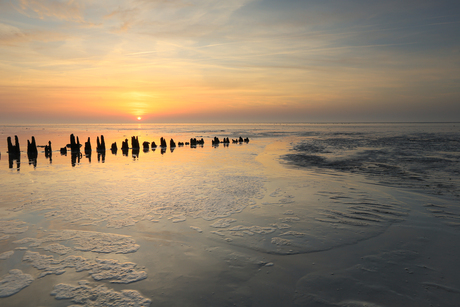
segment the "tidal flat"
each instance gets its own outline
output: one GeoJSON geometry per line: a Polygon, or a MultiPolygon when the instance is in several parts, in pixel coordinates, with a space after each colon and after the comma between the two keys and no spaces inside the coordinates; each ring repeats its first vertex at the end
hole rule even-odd
{"type": "Polygon", "coordinates": [[[457,306],[460,299],[460,183],[460,123],[393,124],[298,124],[68,125],[0,126],[0,305],[6,306],[220,306],[457,306]],[[159,142],[160,137],[186,143],[191,138],[204,139],[204,146],[182,146],[123,152],[94,152],[73,157],[59,152],[68,143],[70,134],[78,136],[81,144],[90,137],[94,149],[97,136],[104,135],[107,146],[137,136],[140,142],[159,142]],[[28,161],[26,145],[33,135],[38,145],[52,144],[52,155],[48,158],[40,147],[37,160],[28,161]],[[22,153],[19,159],[8,159],[6,138],[18,135],[22,153]],[[214,137],[235,139],[248,137],[250,142],[210,145],[214,137]]]}

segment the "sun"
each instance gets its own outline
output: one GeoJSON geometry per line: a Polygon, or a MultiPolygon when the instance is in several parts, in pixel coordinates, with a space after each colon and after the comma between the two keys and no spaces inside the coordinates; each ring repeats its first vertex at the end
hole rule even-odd
{"type": "Polygon", "coordinates": [[[137,120],[140,121],[142,119],[139,115],[139,117],[137,117],[137,120]]]}

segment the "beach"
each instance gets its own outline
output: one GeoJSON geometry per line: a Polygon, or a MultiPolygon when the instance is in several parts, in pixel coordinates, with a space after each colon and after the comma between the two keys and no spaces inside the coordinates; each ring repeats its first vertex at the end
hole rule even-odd
{"type": "Polygon", "coordinates": [[[408,123],[374,124],[330,123],[326,124],[227,124],[25,125],[0,126],[0,302],[2,306],[107,306],[181,306],[458,306],[460,291],[460,241],[460,125],[456,123],[408,123]],[[204,146],[181,146],[134,151],[112,153],[108,149],[113,142],[118,143],[137,135],[141,144],[145,141],[159,143],[160,137],[177,142],[188,142],[191,138],[204,139],[204,146]],[[88,156],[84,151],[73,161],[71,153],[62,156],[60,149],[69,143],[70,134],[77,136],[82,145],[90,136],[94,151],[88,156]],[[27,142],[33,135],[40,146],[52,143],[52,156],[47,158],[40,147],[37,160],[30,162],[25,151],[27,142]],[[6,139],[18,135],[22,151],[20,161],[8,159],[6,139]],[[214,137],[231,139],[248,138],[250,142],[210,145],[214,137]],[[95,152],[96,136],[105,136],[107,152],[95,152]]]}

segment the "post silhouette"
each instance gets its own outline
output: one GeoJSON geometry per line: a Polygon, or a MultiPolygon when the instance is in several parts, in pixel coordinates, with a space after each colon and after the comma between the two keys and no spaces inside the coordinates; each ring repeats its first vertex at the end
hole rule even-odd
{"type": "Polygon", "coordinates": [[[37,166],[37,162],[38,152],[36,142],[34,136],[32,136],[32,140],[31,143],[28,139],[27,144],[27,154],[29,162],[29,165],[34,165],[35,168],[37,166]]]}
{"type": "Polygon", "coordinates": [[[129,145],[128,144],[128,139],[124,139],[126,140],[122,142],[122,146],[121,148],[123,156],[128,156],[129,145]]]}
{"type": "Polygon", "coordinates": [[[38,152],[36,142],[34,137],[33,135],[31,139],[31,143],[28,139],[27,144],[27,153],[31,156],[38,156],[38,152]]]}
{"type": "Polygon", "coordinates": [[[112,142],[111,149],[112,154],[116,155],[118,150],[117,144],[115,141],[113,144],[112,142]]]}
{"type": "Polygon", "coordinates": [[[132,136],[131,140],[132,144],[132,157],[135,159],[139,157],[140,147],[138,136],[132,136]]]}
{"type": "Polygon", "coordinates": [[[144,152],[148,152],[150,148],[150,142],[146,141],[144,141],[143,144],[143,150],[144,152]]]}
{"type": "Polygon", "coordinates": [[[8,153],[9,155],[18,156],[20,155],[20,147],[18,138],[15,134],[15,145],[13,145],[11,141],[11,137],[9,137],[7,138],[8,148],[8,153]]]}
{"type": "Polygon", "coordinates": [[[76,153],[80,153],[81,144],[80,144],[78,136],[77,135],[77,139],[72,133],[70,136],[70,144],[67,145],[67,147],[70,147],[71,152],[76,153]]]}
{"type": "Polygon", "coordinates": [[[47,146],[46,144],[44,148],[45,153],[45,157],[49,159],[50,163],[52,163],[52,152],[51,141],[49,141],[47,146]]]}
{"type": "Polygon", "coordinates": [[[132,136],[131,141],[132,145],[132,149],[140,149],[140,147],[139,140],[137,136],[132,136]]]}
{"type": "Polygon", "coordinates": [[[217,146],[220,144],[220,141],[218,137],[214,137],[214,139],[212,141],[212,146],[216,147],[217,146]]]}
{"type": "Polygon", "coordinates": [[[91,144],[90,141],[90,137],[88,137],[88,141],[86,143],[85,141],[85,146],[84,150],[86,155],[90,155],[92,150],[91,144]]]}
{"type": "Polygon", "coordinates": [[[7,137],[8,150],[8,154],[9,168],[13,168],[13,165],[16,160],[17,169],[19,172],[20,168],[20,149],[18,137],[15,134],[15,145],[12,144],[11,137],[7,137]]]}
{"type": "Polygon", "coordinates": [[[162,136],[160,139],[160,147],[165,148],[167,147],[166,141],[162,136]]]}
{"type": "Polygon", "coordinates": [[[105,136],[101,135],[101,138],[99,142],[99,137],[97,137],[97,151],[100,152],[105,152],[106,150],[104,137],[105,136]]]}

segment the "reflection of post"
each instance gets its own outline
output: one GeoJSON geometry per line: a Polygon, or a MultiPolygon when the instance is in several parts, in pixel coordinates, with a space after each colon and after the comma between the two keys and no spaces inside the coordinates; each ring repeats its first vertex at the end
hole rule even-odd
{"type": "Polygon", "coordinates": [[[82,158],[82,154],[79,152],[72,152],[71,155],[71,161],[72,167],[75,167],[75,165],[80,163],[80,159],[82,158]]]}
{"type": "Polygon", "coordinates": [[[29,161],[29,165],[33,165],[35,168],[37,165],[37,155],[35,155],[35,154],[31,152],[27,152],[28,160],[29,161]]]}
{"type": "Polygon", "coordinates": [[[8,156],[9,160],[9,168],[13,168],[14,161],[16,161],[17,167],[18,172],[20,169],[20,154],[19,156],[11,155],[10,155],[8,156]]]}
{"type": "Polygon", "coordinates": [[[85,156],[88,160],[89,163],[91,163],[91,159],[92,153],[91,151],[86,152],[85,150],[85,156]]]}
{"type": "Polygon", "coordinates": [[[98,162],[101,162],[101,158],[102,159],[102,163],[105,163],[105,156],[106,154],[104,150],[103,152],[99,152],[97,153],[98,155],[98,162]]]}
{"type": "Polygon", "coordinates": [[[37,165],[37,158],[33,156],[29,156],[29,153],[28,155],[29,165],[33,165],[34,167],[34,169],[37,165]]]}
{"type": "Polygon", "coordinates": [[[137,146],[137,148],[132,148],[132,157],[135,159],[139,157],[139,154],[140,150],[137,146]]]}

